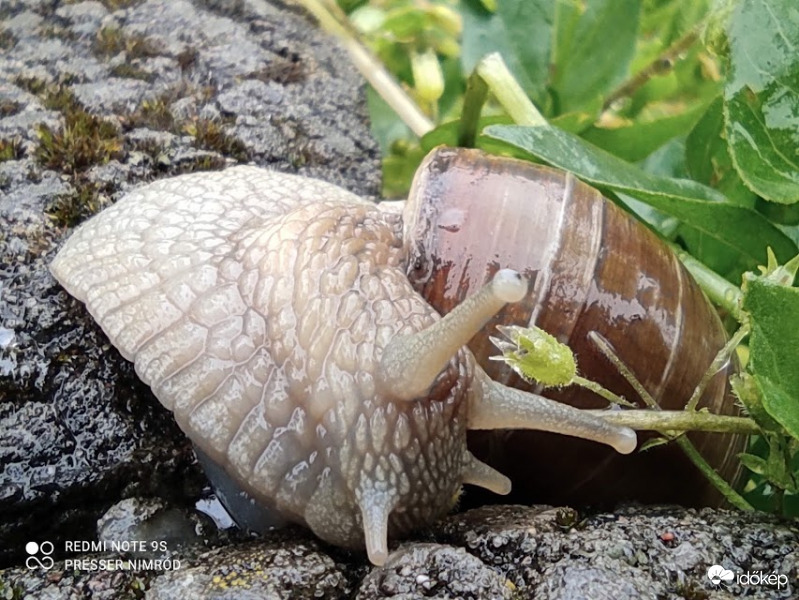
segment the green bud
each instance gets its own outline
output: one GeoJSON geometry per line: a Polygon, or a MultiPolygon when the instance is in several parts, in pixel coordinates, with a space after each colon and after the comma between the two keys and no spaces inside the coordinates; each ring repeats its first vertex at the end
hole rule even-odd
{"type": "Polygon", "coordinates": [[[444,87],[444,82],[442,70],[436,54],[431,48],[422,53],[414,52],[411,56],[411,62],[415,88],[417,93],[422,100],[429,103],[435,102],[440,98],[443,93],[444,87]]]}
{"type": "Polygon", "coordinates": [[[492,343],[502,352],[502,356],[494,356],[490,359],[504,362],[525,379],[538,382],[547,387],[567,385],[572,383],[576,375],[576,364],[572,350],[538,327],[525,328],[517,326],[498,326],[497,328],[506,339],[491,337],[492,343]]]}
{"type": "Polygon", "coordinates": [[[442,5],[433,5],[429,10],[431,15],[442,30],[451,36],[459,36],[462,32],[462,21],[459,13],[451,7],[442,5]]]}
{"type": "Polygon", "coordinates": [[[771,247],[767,247],[767,265],[758,267],[764,277],[768,280],[781,286],[790,287],[792,286],[799,268],[799,254],[784,265],[779,265],[775,255],[771,247]]]}

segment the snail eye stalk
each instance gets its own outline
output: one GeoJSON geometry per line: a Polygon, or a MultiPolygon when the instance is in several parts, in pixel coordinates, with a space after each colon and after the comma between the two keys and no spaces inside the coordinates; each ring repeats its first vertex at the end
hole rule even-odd
{"type": "Polygon", "coordinates": [[[606,444],[623,454],[628,454],[634,451],[637,445],[637,437],[632,429],[611,424],[599,417],[561,403],[527,392],[508,387],[492,380],[483,372],[479,370],[478,375],[483,393],[474,395],[471,399],[469,429],[530,429],[546,431],[573,436],[606,444]]]}
{"type": "Polygon", "coordinates": [[[420,332],[395,338],[384,349],[377,375],[378,389],[389,396],[402,400],[410,400],[424,396],[446,364],[506,303],[520,301],[527,292],[528,282],[518,272],[508,269],[497,271],[493,279],[472,296],[468,298],[439,321],[420,332]]]}
{"type": "MultiPolygon", "coordinates": [[[[385,348],[377,374],[378,389],[394,398],[408,400],[423,397],[447,363],[506,303],[520,301],[527,292],[528,282],[516,271],[505,269],[497,272],[491,281],[437,322],[420,332],[395,338],[385,348]]],[[[491,380],[481,369],[477,368],[476,376],[479,392],[471,398],[469,429],[536,429],[569,435],[604,443],[625,454],[632,452],[637,444],[636,434],[630,429],[609,424],[601,418],[537,395],[505,386],[491,380]]]]}

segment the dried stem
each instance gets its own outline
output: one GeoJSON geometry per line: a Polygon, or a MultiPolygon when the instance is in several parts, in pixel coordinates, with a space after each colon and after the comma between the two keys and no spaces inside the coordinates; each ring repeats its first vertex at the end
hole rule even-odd
{"type": "Polygon", "coordinates": [[[610,109],[614,103],[622,98],[631,96],[653,77],[670,70],[675,60],[696,42],[703,23],[700,23],[683,36],[672,44],[663,52],[645,67],[610,93],[603,105],[603,111],[610,109]]]}
{"type": "Polygon", "coordinates": [[[718,415],[706,412],[670,411],[644,409],[636,410],[589,410],[588,412],[600,416],[611,423],[629,427],[635,430],[645,430],[679,432],[698,431],[725,433],[757,434],[761,432],[757,424],[750,418],[724,415],[718,415]]]}
{"type": "Polygon", "coordinates": [[[345,18],[338,18],[332,13],[339,8],[319,0],[298,0],[319,22],[322,28],[339,38],[349,53],[355,66],[387,104],[391,107],[414,134],[420,137],[432,130],[434,126],[432,122],[381,63],[364,45],[359,42],[354,32],[344,24],[345,18]]]}
{"type": "Polygon", "coordinates": [[[750,329],[748,325],[742,325],[736,332],[719,351],[704,374],[685,407],[685,411],[695,411],[699,401],[712,378],[730,361],[732,354],[740,343],[749,333],[750,329]]]}

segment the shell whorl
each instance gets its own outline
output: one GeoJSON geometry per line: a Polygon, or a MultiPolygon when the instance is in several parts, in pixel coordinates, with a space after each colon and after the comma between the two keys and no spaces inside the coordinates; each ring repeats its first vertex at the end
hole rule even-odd
{"type": "Polygon", "coordinates": [[[437,399],[411,403],[391,403],[374,392],[373,374],[385,344],[396,336],[421,330],[437,319],[436,313],[411,289],[403,273],[399,216],[381,212],[372,204],[328,183],[247,167],[237,167],[221,172],[192,175],[156,182],[133,192],[77,230],[53,261],[52,272],[70,293],[82,301],[123,356],[134,362],[137,374],[173,414],[184,432],[251,495],[294,520],[308,524],[320,537],[343,546],[363,546],[362,505],[404,506],[389,522],[389,530],[399,534],[446,511],[460,484],[464,458],[466,418],[462,400],[470,366],[461,352],[436,383],[442,389],[437,399]]]}

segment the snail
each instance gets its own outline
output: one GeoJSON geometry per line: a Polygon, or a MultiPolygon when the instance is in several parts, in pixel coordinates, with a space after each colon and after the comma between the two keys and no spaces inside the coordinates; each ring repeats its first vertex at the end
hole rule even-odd
{"type": "Polygon", "coordinates": [[[443,319],[411,286],[405,274],[408,252],[403,243],[402,217],[326,182],[240,165],[220,172],[185,175],[152,183],[129,194],[79,227],[50,264],[53,275],[70,294],[82,301],[113,343],[202,453],[256,501],[309,528],[322,539],[339,546],[365,549],[376,566],[386,562],[388,536],[399,537],[446,514],[464,483],[479,485],[501,494],[509,492],[510,480],[474,457],[466,447],[466,429],[532,427],[592,439],[629,454],[637,446],[635,433],[580,410],[492,382],[463,345],[506,303],[519,301],[527,292],[527,282],[514,271],[503,270],[443,319]]]}
{"type": "MultiPolygon", "coordinates": [[[[322,181],[246,166],[157,181],[133,191],[79,227],[50,264],[53,275],[70,294],[81,300],[115,346],[192,440],[209,475],[289,520],[303,524],[328,543],[349,548],[365,548],[372,564],[385,564],[389,538],[401,537],[449,512],[463,484],[472,484],[500,494],[510,493],[511,481],[467,449],[467,431],[532,429],[564,434],[602,443],[626,455],[637,445],[636,433],[575,408],[493,380],[465,344],[495,316],[527,311],[523,298],[541,299],[546,278],[532,266],[505,268],[503,254],[479,269],[481,282],[454,303],[436,307],[419,292],[452,285],[435,273],[446,261],[436,245],[424,246],[425,230],[463,230],[463,208],[443,209],[434,223],[435,209],[421,205],[445,186],[449,164],[498,160],[497,169],[514,179],[517,160],[487,158],[475,150],[439,149],[429,156],[417,174],[411,197],[401,212],[391,203],[377,205],[322,181]]],[[[558,183],[553,175],[545,186],[569,191],[583,186],[570,177],[558,183]]],[[[461,277],[455,287],[462,293],[468,282],[461,277]]],[[[500,191],[510,187],[491,180],[500,191]]]]}

